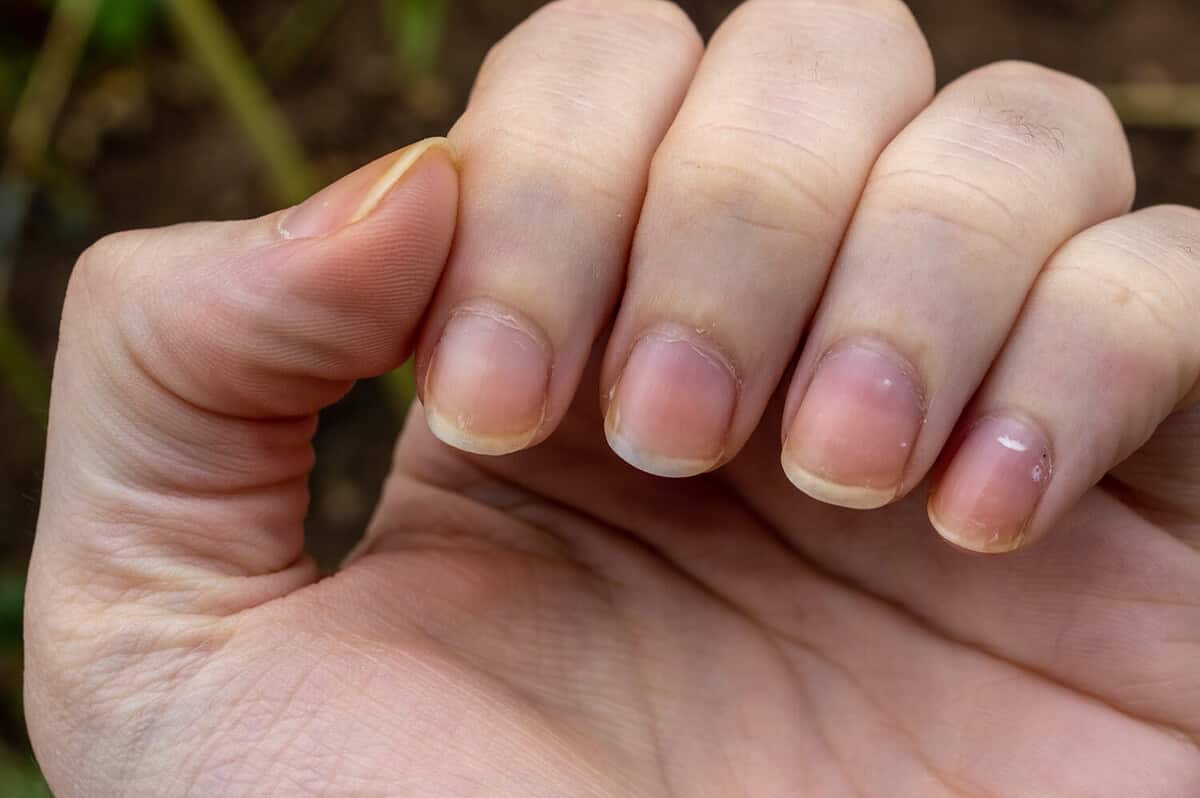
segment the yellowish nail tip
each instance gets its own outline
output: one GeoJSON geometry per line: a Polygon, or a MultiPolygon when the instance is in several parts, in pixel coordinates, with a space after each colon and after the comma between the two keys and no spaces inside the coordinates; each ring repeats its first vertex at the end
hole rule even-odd
{"type": "Polygon", "coordinates": [[[982,540],[978,537],[966,537],[959,531],[942,521],[930,508],[928,514],[931,524],[937,533],[948,543],[964,551],[981,554],[1004,554],[1014,552],[1022,546],[1025,537],[1021,534],[1014,539],[1005,540],[997,536],[987,540],[982,540]]]}
{"type": "Polygon", "coordinates": [[[499,456],[511,454],[527,449],[533,442],[536,432],[517,436],[483,436],[471,432],[466,425],[448,418],[426,404],[425,415],[428,428],[437,438],[450,447],[472,454],[491,456],[499,456]]]}
{"type": "Polygon", "coordinates": [[[458,160],[457,152],[449,140],[443,137],[433,137],[415,143],[397,152],[393,162],[382,176],[374,183],[347,224],[361,221],[373,212],[392,190],[404,177],[429,151],[436,150],[443,152],[457,168],[458,160]]]}
{"type": "Polygon", "coordinates": [[[709,472],[717,465],[718,461],[712,459],[676,458],[653,455],[644,451],[609,427],[606,431],[606,438],[611,449],[624,461],[635,468],[652,475],[667,478],[684,478],[696,476],[709,472]]]}
{"type": "MultiPolygon", "coordinates": [[[[604,427],[606,438],[611,450],[626,463],[635,468],[649,474],[660,477],[677,479],[698,476],[714,469],[722,461],[720,456],[706,459],[700,458],[684,458],[656,455],[635,444],[619,432],[620,424],[620,413],[617,405],[610,405],[606,414],[604,427]]],[[[616,384],[610,392],[610,399],[616,394],[616,384]]]]}
{"type": "Polygon", "coordinates": [[[802,468],[787,458],[783,458],[782,463],[785,474],[795,487],[812,498],[825,503],[852,509],[865,510],[876,509],[889,505],[895,498],[897,492],[893,489],[885,490],[867,487],[846,485],[830,481],[802,468]]]}

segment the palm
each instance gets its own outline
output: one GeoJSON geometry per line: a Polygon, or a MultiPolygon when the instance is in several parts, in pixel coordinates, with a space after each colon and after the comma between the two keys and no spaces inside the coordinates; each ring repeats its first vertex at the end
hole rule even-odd
{"type": "Polygon", "coordinates": [[[1200,700],[1189,675],[1199,663],[1189,596],[1200,594],[1200,567],[1190,549],[1096,490],[1052,542],[1028,554],[990,560],[959,554],[934,539],[918,497],[877,513],[857,514],[809,502],[788,485],[776,466],[777,444],[768,430],[722,475],[682,482],[660,481],[623,466],[607,450],[594,412],[577,410],[550,443],[523,455],[497,460],[466,459],[436,443],[419,421],[410,427],[364,554],[337,576],[252,612],[221,653],[211,696],[188,699],[210,722],[200,779],[226,790],[232,776],[288,791],[332,772],[355,794],[472,795],[1185,796],[1200,784],[1195,748],[1179,730],[1195,730],[1200,700]]]}

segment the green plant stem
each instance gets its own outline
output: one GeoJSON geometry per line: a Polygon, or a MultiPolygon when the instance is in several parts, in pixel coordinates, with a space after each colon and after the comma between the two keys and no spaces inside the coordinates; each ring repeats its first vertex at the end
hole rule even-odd
{"type": "Polygon", "coordinates": [[[1103,89],[1127,126],[1172,129],[1200,130],[1200,84],[1140,83],[1110,84],[1103,89]]]}
{"type": "Polygon", "coordinates": [[[35,763],[31,757],[17,755],[7,750],[0,754],[0,793],[7,798],[52,798],[49,788],[45,784],[35,763]]]}
{"type": "Polygon", "coordinates": [[[30,74],[13,114],[8,133],[7,147],[8,157],[0,182],[0,306],[6,302],[17,245],[35,185],[43,173],[50,139],[72,84],[100,6],[100,0],[60,0],[55,5],[47,35],[32,65],[30,74]]]}
{"type": "Polygon", "coordinates": [[[51,132],[68,94],[100,6],[100,0],[57,0],[45,41],[36,59],[11,123],[9,138],[10,168],[17,168],[25,178],[35,177],[43,164],[51,132]]]}
{"type": "Polygon", "coordinates": [[[275,196],[282,204],[294,204],[309,195],[316,186],[313,172],[290,126],[271,96],[241,44],[212,0],[168,0],[167,8],[176,33],[199,64],[209,75],[222,100],[243,130],[267,169],[275,196]]]}
{"type": "Polygon", "coordinates": [[[448,16],[448,0],[382,0],[381,7],[385,28],[392,39],[395,58],[403,76],[410,79],[426,75],[433,70],[444,40],[448,16]]]}
{"type": "Polygon", "coordinates": [[[269,79],[279,80],[291,73],[321,40],[342,9],[342,0],[297,0],[289,9],[264,43],[258,55],[258,60],[269,79]]]}
{"type": "Polygon", "coordinates": [[[416,398],[416,387],[413,361],[411,359],[403,365],[380,378],[389,403],[399,420],[403,421],[411,405],[416,398]]]}
{"type": "Polygon", "coordinates": [[[72,85],[100,7],[100,0],[57,0],[47,34],[34,63],[13,115],[7,139],[8,158],[0,184],[0,381],[33,417],[44,418],[49,398],[49,377],[36,355],[18,333],[7,309],[8,289],[14,266],[18,243],[35,185],[44,171],[50,139],[72,85]]]}

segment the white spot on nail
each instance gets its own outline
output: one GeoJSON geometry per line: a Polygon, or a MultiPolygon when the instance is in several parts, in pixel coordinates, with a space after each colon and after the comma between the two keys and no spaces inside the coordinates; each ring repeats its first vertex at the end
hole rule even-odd
{"type": "Polygon", "coordinates": [[[1031,476],[1035,483],[1040,483],[1042,480],[1045,473],[1041,464],[1038,464],[1033,467],[1031,476]]]}
{"type": "Polygon", "coordinates": [[[889,378],[882,379],[882,386],[889,389],[893,387],[893,380],[889,378]]]}
{"type": "Polygon", "coordinates": [[[906,449],[909,447],[909,443],[907,441],[904,441],[900,442],[900,448],[902,449],[906,449]]]}
{"type": "Polygon", "coordinates": [[[1006,435],[1001,435],[997,438],[997,442],[1004,447],[1017,452],[1024,452],[1028,449],[1027,445],[1006,435]]]}

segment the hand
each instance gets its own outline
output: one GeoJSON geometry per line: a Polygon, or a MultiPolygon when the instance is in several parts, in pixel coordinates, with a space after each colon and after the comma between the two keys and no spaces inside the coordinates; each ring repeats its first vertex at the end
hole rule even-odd
{"type": "Polygon", "coordinates": [[[432,139],[364,168],[297,209],[254,221],[119,234],[84,255],[69,288],[55,379],[45,491],[28,595],[28,716],[37,753],[58,796],[988,796],[1188,798],[1200,789],[1200,213],[1177,207],[1127,213],[1134,189],[1127,144],[1103,96],[1080,81],[1027,64],[991,65],[934,94],[931,58],[909,13],[894,0],[752,0],[736,11],[707,48],[675,7],[647,0],[575,0],[548,5],[493,50],[451,143],[432,139]],[[394,368],[415,348],[424,404],[408,425],[378,511],[351,563],[324,580],[303,553],[302,529],[315,416],[359,379],[394,368]]]}

